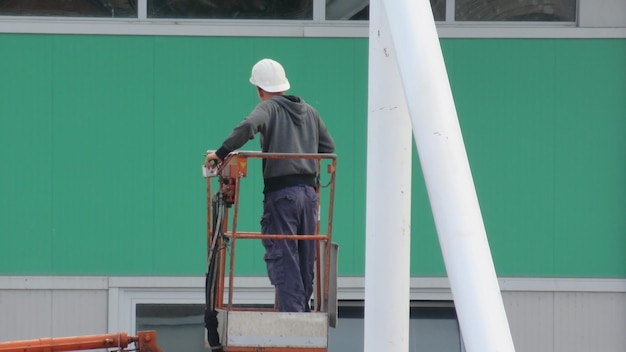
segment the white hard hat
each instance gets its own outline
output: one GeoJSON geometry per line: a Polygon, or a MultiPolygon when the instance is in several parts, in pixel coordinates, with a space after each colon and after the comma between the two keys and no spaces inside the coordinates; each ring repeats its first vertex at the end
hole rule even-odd
{"type": "Polygon", "coordinates": [[[284,69],[281,64],[271,59],[262,59],[253,66],[250,79],[250,83],[261,88],[267,92],[274,93],[287,91],[290,87],[289,81],[287,79],[284,69]]]}

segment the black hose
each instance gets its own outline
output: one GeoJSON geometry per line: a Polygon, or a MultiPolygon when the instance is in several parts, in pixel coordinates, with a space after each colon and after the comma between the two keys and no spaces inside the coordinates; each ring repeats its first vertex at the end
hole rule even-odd
{"type": "Polygon", "coordinates": [[[207,268],[205,282],[205,298],[206,302],[204,319],[207,332],[207,339],[212,351],[223,352],[218,331],[218,323],[215,299],[217,295],[217,274],[219,266],[218,256],[220,239],[223,239],[223,222],[224,206],[222,196],[219,191],[213,198],[212,214],[213,222],[212,236],[207,261],[207,268]]]}

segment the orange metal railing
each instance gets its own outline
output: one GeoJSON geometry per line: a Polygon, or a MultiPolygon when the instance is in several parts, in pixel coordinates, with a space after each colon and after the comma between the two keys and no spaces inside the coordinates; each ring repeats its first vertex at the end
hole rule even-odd
{"type": "MultiPolygon", "coordinates": [[[[216,308],[223,309],[236,309],[233,304],[236,251],[236,242],[240,239],[277,239],[300,240],[313,240],[317,242],[317,258],[320,258],[320,248],[319,241],[326,241],[329,245],[332,240],[332,228],[335,188],[335,175],[337,159],[335,154],[281,153],[243,152],[232,152],[213,171],[219,178],[219,188],[226,202],[232,205],[232,219],[229,218],[229,210],[224,214],[223,225],[224,236],[229,240],[228,248],[230,257],[228,279],[228,290],[225,286],[227,247],[221,246],[219,257],[220,261],[217,287],[216,308]],[[318,175],[321,175],[321,167],[325,163],[330,180],[323,186],[318,184],[317,191],[320,196],[322,186],[329,189],[325,230],[325,234],[320,233],[321,225],[319,219],[316,235],[307,235],[263,234],[256,232],[239,231],[238,227],[239,213],[240,188],[241,178],[247,177],[248,171],[248,160],[253,158],[262,159],[311,159],[317,161],[318,169],[318,175]],[[223,304],[225,290],[228,294],[226,305],[223,304]]],[[[329,297],[330,254],[331,246],[326,244],[325,249],[324,262],[316,261],[316,271],[315,310],[322,310],[321,303],[329,297]],[[323,283],[320,278],[325,278],[323,283]]],[[[214,234],[212,228],[213,221],[212,216],[212,183],[211,178],[207,178],[207,202],[208,206],[207,223],[207,230],[208,244],[212,243],[214,234]]]]}

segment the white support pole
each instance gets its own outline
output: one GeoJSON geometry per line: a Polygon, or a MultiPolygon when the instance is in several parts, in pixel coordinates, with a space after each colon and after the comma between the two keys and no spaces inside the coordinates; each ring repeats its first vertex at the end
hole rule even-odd
{"type": "Polygon", "coordinates": [[[366,219],[365,309],[364,352],[392,351],[397,352],[408,351],[409,345],[410,273],[411,168],[412,144],[411,125],[404,93],[396,62],[395,54],[386,17],[380,9],[380,0],[370,0],[370,15],[368,121],[366,219]]]}
{"type": "MultiPolygon", "coordinates": [[[[415,138],[437,231],[466,349],[471,352],[515,351],[492,259],[451,91],[429,0],[382,0],[382,7],[388,18],[404,89],[406,93],[415,138]]],[[[371,17],[378,14],[370,12],[371,17]]],[[[386,322],[378,322],[383,326],[386,322]]]]}

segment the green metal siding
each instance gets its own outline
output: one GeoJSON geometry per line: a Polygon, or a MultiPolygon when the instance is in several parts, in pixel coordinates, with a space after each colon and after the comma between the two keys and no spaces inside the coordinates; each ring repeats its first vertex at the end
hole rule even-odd
{"type": "MultiPolygon", "coordinates": [[[[206,148],[216,148],[232,127],[250,111],[258,100],[248,80],[251,64],[263,57],[274,57],[285,65],[292,84],[292,91],[317,107],[336,139],[339,162],[334,234],[340,245],[340,275],[364,275],[367,96],[367,40],[330,38],[235,38],[0,34],[2,74],[0,90],[0,274],[102,275],[202,275],[205,264],[205,190],[200,168],[206,148]]],[[[626,48],[626,39],[443,39],[442,45],[498,275],[512,276],[626,277],[626,48]]],[[[412,275],[446,275],[418,163],[414,155],[412,275]]],[[[261,209],[261,181],[254,164],[242,190],[250,195],[242,210],[241,228],[257,230],[261,209]]],[[[263,275],[262,248],[257,242],[242,245],[241,274],[263,275]]],[[[249,142],[243,149],[258,150],[258,140],[249,142]]],[[[381,168],[395,169],[381,161],[381,168]]]]}
{"type": "Polygon", "coordinates": [[[531,276],[625,276],[626,270],[626,41],[622,40],[452,40],[444,41],[453,89],[496,266],[500,275],[531,276]]]}

